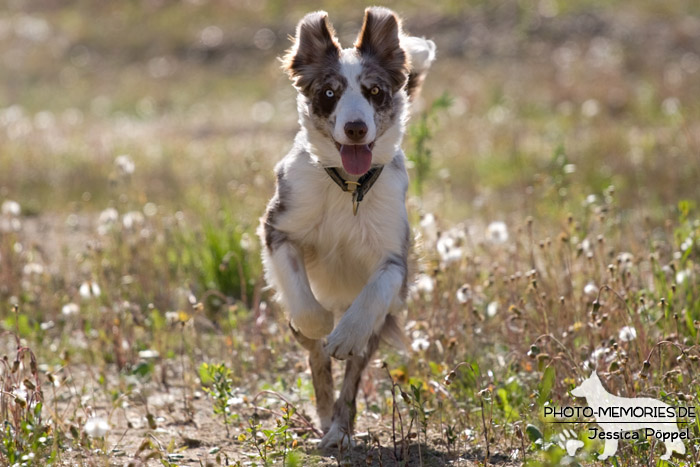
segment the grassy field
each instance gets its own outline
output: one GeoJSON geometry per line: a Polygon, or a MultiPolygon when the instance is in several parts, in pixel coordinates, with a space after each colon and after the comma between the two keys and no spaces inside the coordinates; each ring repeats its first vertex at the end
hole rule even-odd
{"type": "MultiPolygon", "coordinates": [[[[568,392],[596,369],[609,392],[628,397],[646,396],[684,407],[700,405],[700,5],[692,0],[606,2],[591,0],[386,2],[404,16],[407,31],[435,40],[439,56],[416,107],[404,144],[414,182],[409,199],[418,267],[403,320],[410,347],[406,353],[382,346],[360,387],[357,448],[336,452],[319,452],[311,382],[305,359],[263,281],[255,230],[274,187],[273,165],[288,151],[297,128],[295,93],[277,62],[300,16],[319,7],[327,9],[344,45],[350,45],[359,29],[364,4],[226,0],[76,2],[10,0],[0,7],[0,370],[0,465],[183,465],[597,465],[603,442],[588,439],[588,424],[552,424],[543,407],[586,405],[568,392]],[[585,445],[568,456],[567,443],[578,438],[585,445]]],[[[678,425],[689,432],[685,455],[661,462],[664,446],[652,438],[621,442],[611,466],[700,464],[700,420],[690,417],[678,425]]]]}

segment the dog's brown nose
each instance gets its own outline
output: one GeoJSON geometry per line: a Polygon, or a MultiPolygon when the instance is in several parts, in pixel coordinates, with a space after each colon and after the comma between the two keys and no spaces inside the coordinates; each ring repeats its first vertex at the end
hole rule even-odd
{"type": "Polygon", "coordinates": [[[345,124],[344,129],[346,136],[353,141],[359,141],[363,139],[367,133],[368,129],[366,124],[362,121],[353,121],[345,124]]]}

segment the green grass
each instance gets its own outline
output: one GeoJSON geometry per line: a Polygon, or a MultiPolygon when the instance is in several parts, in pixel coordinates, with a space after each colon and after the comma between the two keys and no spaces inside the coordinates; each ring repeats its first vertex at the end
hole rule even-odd
{"type": "MultiPolygon", "coordinates": [[[[84,1],[71,6],[13,3],[0,30],[0,49],[6,52],[0,86],[0,202],[17,201],[22,213],[14,215],[9,202],[0,216],[0,311],[2,370],[0,463],[26,465],[201,465],[275,462],[290,465],[486,465],[594,465],[603,443],[586,439],[586,426],[552,424],[543,414],[543,404],[581,404],[569,393],[595,366],[612,394],[661,398],[671,404],[698,406],[700,387],[695,374],[700,354],[700,105],[700,51],[697,47],[696,2],[539,2],[539,11],[524,2],[388,2],[403,13],[408,31],[435,39],[439,57],[427,81],[404,142],[414,185],[408,201],[416,241],[417,277],[404,318],[411,354],[382,347],[359,392],[359,447],[350,452],[320,453],[315,448],[313,390],[304,355],[287,330],[285,316],[265,287],[255,231],[273,189],[273,166],[290,147],[297,125],[295,93],[276,62],[301,15],[320,6],[311,2],[233,5],[224,1],[104,4],[84,1]],[[207,48],[199,41],[203,28],[221,27],[221,44],[207,48]],[[270,49],[257,49],[252,38],[263,27],[276,34],[270,49]],[[572,436],[586,442],[573,458],[563,448],[572,436]],[[120,154],[134,162],[133,174],[114,164],[120,154]],[[631,341],[620,338],[627,326],[637,331],[631,341]],[[94,429],[98,420],[110,425],[105,435],[94,429]]],[[[690,419],[686,456],[659,462],[664,447],[648,440],[621,442],[613,465],[697,465],[700,422],[690,419]]],[[[323,3],[344,42],[353,39],[362,15],[357,4],[323,3]]]]}

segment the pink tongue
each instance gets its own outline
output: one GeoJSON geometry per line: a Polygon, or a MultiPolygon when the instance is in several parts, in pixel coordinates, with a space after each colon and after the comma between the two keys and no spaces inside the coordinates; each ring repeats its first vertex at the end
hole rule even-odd
{"type": "Polygon", "coordinates": [[[357,175],[361,175],[367,172],[370,168],[372,160],[372,153],[368,145],[341,145],[340,151],[343,167],[348,174],[357,175]]]}

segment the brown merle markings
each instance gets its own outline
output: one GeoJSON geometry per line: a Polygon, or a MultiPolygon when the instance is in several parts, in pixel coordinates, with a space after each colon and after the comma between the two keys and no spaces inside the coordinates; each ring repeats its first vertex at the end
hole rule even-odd
{"type": "Polygon", "coordinates": [[[326,118],[332,114],[341,95],[347,87],[347,80],[340,72],[340,65],[338,61],[323,73],[312,80],[307,89],[302,91],[307,98],[311,101],[311,109],[313,114],[321,117],[326,118]],[[333,96],[329,97],[325,92],[329,90],[333,92],[333,96]]]}
{"type": "Polygon", "coordinates": [[[405,86],[406,92],[410,101],[413,101],[414,97],[418,95],[419,92],[426,75],[426,72],[419,73],[413,70],[412,69],[408,76],[408,79],[405,86]]]}
{"type": "Polygon", "coordinates": [[[364,355],[351,357],[347,360],[345,374],[342,387],[340,394],[333,407],[333,422],[338,422],[343,430],[345,430],[349,435],[353,433],[354,425],[356,414],[356,397],[362,374],[370,359],[378,347],[379,339],[378,335],[372,335],[367,345],[364,355]]]}
{"type": "Polygon", "coordinates": [[[333,385],[331,359],[325,351],[324,352],[322,341],[308,338],[304,336],[293,328],[290,322],[289,326],[295,338],[305,349],[309,351],[309,365],[312,375],[312,379],[316,400],[317,412],[321,422],[322,431],[325,433],[329,430],[333,409],[333,385]]]}
{"type": "Polygon", "coordinates": [[[355,46],[366,60],[370,58],[376,61],[385,72],[393,91],[397,91],[404,85],[408,71],[406,55],[400,44],[400,33],[401,27],[398,17],[390,10],[380,7],[366,8],[362,29],[356,41],[355,46]]]}
{"type": "Polygon", "coordinates": [[[390,106],[382,109],[375,108],[374,120],[377,131],[377,139],[380,137],[390,128],[396,123],[396,118],[401,112],[404,106],[404,99],[401,94],[395,94],[392,99],[390,106]]]}
{"type": "Polygon", "coordinates": [[[339,58],[341,49],[332,26],[328,20],[327,13],[321,11],[308,14],[298,23],[294,44],[283,59],[283,67],[300,90],[307,92],[316,79],[323,76],[329,70],[339,75],[339,58]]]}
{"type": "Polygon", "coordinates": [[[268,204],[267,210],[262,220],[264,233],[265,244],[268,250],[272,252],[276,249],[288,239],[286,233],[277,229],[275,225],[278,217],[287,210],[285,201],[289,199],[290,189],[284,178],[284,172],[281,166],[277,172],[276,192],[268,204]]]}

